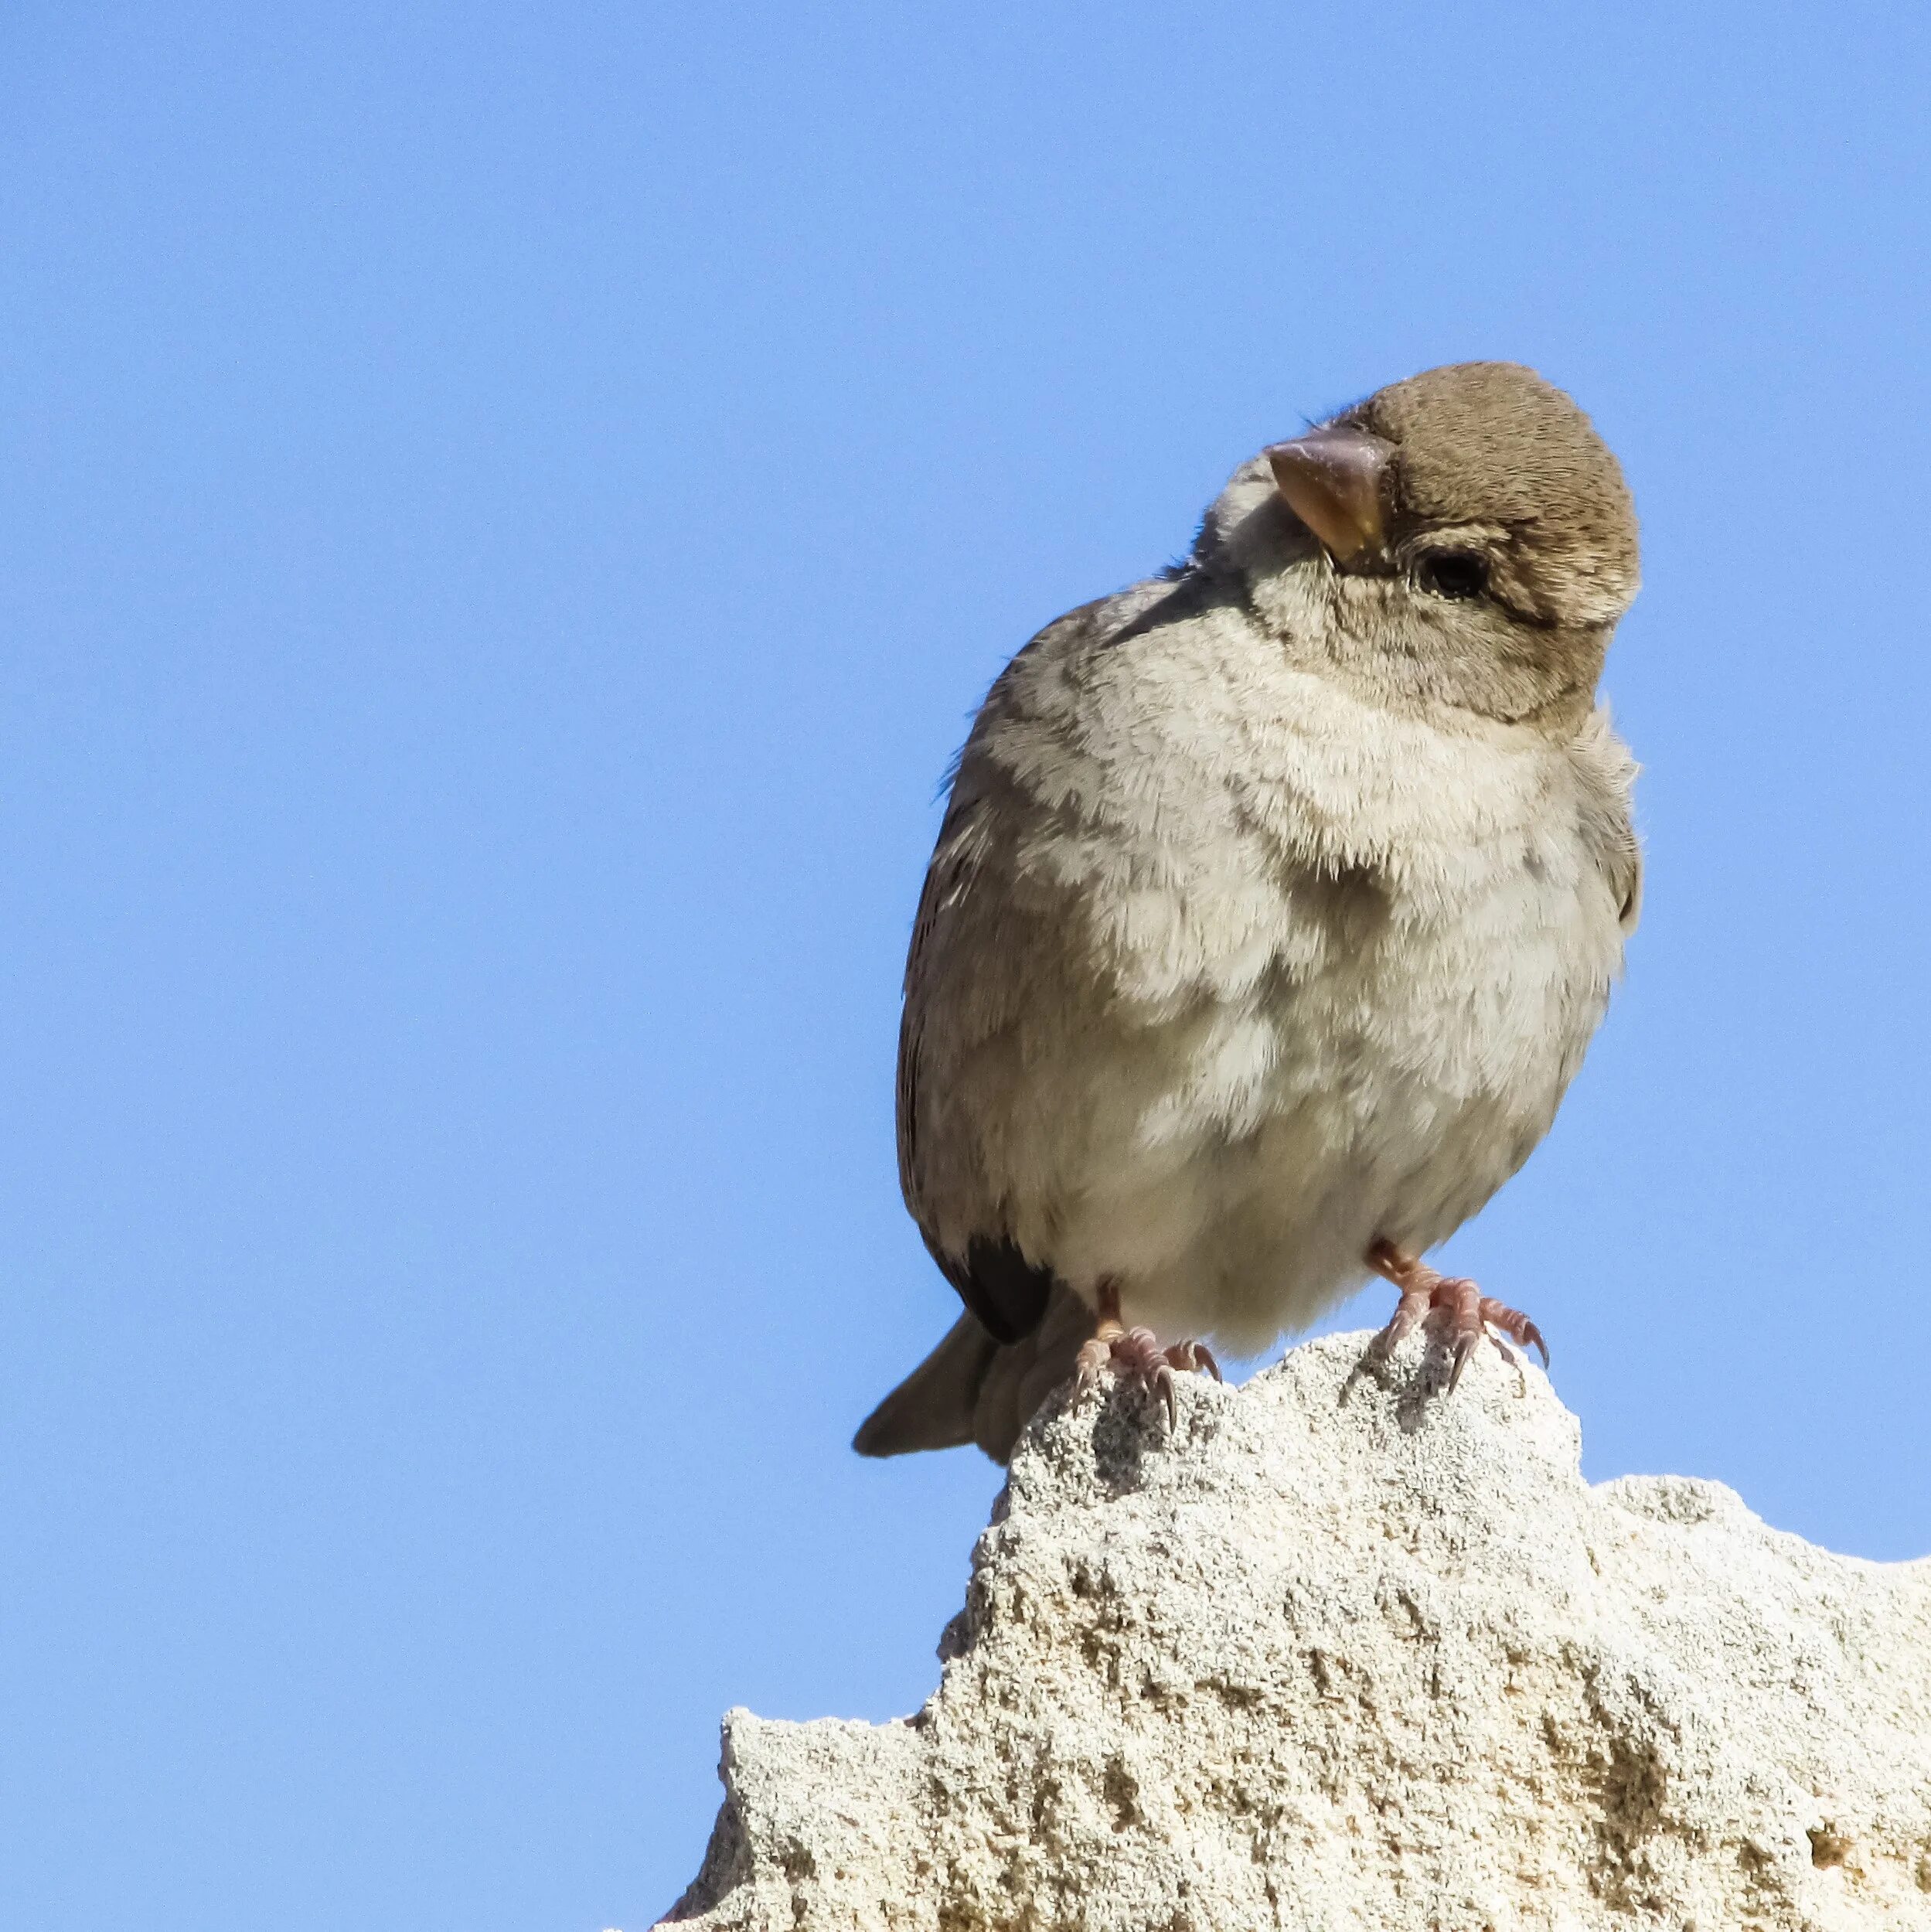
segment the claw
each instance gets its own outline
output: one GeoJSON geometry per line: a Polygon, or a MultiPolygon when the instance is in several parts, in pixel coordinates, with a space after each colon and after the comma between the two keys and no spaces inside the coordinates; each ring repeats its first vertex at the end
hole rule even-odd
{"type": "Polygon", "coordinates": [[[1446,1277],[1385,1241],[1375,1242],[1366,1256],[1367,1263],[1401,1290],[1398,1307],[1371,1348],[1384,1359],[1418,1322],[1427,1321],[1453,1336],[1449,1390],[1455,1389],[1480,1341],[1486,1335],[1507,1359],[1515,1359],[1501,1338],[1505,1334],[1519,1346],[1535,1348],[1546,1370],[1551,1356],[1540,1330],[1527,1316],[1493,1298],[1483,1297],[1473,1281],[1446,1277]]]}
{"type": "Polygon", "coordinates": [[[1177,1406],[1174,1371],[1203,1368],[1218,1382],[1223,1379],[1217,1361],[1204,1344],[1186,1340],[1162,1350],[1152,1331],[1143,1327],[1126,1330],[1118,1320],[1116,1301],[1103,1301],[1099,1331],[1081,1348],[1076,1361],[1074,1401],[1082,1400],[1098,1385],[1102,1374],[1110,1365],[1158,1396],[1166,1411],[1170,1431],[1177,1427],[1177,1406]]]}
{"type": "Polygon", "coordinates": [[[1205,1344],[1190,1338],[1170,1345],[1164,1352],[1164,1359],[1173,1368],[1189,1371],[1204,1371],[1211,1375],[1218,1383],[1224,1382],[1216,1358],[1205,1344]]]}
{"type": "Polygon", "coordinates": [[[1102,1372],[1112,1357],[1109,1340],[1096,1336],[1082,1344],[1076,1358],[1074,1401],[1081,1402],[1097,1389],[1102,1372]]]}
{"type": "Polygon", "coordinates": [[[1432,1302],[1428,1292],[1404,1289],[1395,1312],[1378,1339],[1377,1347],[1382,1357],[1388,1356],[1409,1332],[1432,1311],[1432,1302]]]}
{"type": "Polygon", "coordinates": [[[1534,1348],[1541,1355],[1545,1371],[1549,1364],[1549,1351],[1537,1324],[1524,1314],[1492,1298],[1483,1298],[1480,1303],[1480,1320],[1507,1334],[1519,1346],[1534,1348]]]}

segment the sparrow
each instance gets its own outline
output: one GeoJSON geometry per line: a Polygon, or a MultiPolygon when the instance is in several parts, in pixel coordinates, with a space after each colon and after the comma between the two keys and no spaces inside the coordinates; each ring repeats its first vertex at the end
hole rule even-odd
{"type": "Polygon", "coordinates": [[[974,1443],[1000,1461],[1050,1389],[1118,1372],[1173,1397],[1173,1372],[1264,1350],[1379,1275],[1400,1292],[1381,1347],[1426,1321],[1453,1346],[1456,1380],[1483,1337],[1547,1349],[1533,1321],[1423,1259],[1511,1177],[1543,1137],[1602,1017],[1638,912],[1642,867],[1630,807],[1635,765],[1596,697],[1607,644],[1639,587],[1637,522],[1618,462],[1572,398],[1523,365],[1476,362],[1434,369],[1391,386],[1241,465],[1210,508],[1185,561],[1059,618],[1017,653],[990,688],[959,758],[909,946],[898,1063],[897,1153],[905,1204],[965,1310],[931,1354],[863,1423],[853,1446],[872,1457],[974,1443]]]}

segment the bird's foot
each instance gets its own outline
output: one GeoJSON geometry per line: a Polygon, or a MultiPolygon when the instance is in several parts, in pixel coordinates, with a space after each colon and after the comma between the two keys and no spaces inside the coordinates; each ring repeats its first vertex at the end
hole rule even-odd
{"type": "Polygon", "coordinates": [[[1096,1388],[1109,1368],[1163,1399],[1170,1428],[1177,1424],[1174,1371],[1204,1371],[1218,1381],[1223,1379],[1217,1361],[1204,1344],[1189,1339],[1163,1348],[1152,1331],[1142,1326],[1127,1329],[1119,1318],[1117,1291],[1101,1293],[1101,1317],[1095,1335],[1081,1347],[1076,1361],[1075,1401],[1082,1400],[1096,1388]]]}
{"type": "Polygon", "coordinates": [[[1398,1287],[1401,1297],[1394,1314],[1373,1345],[1384,1358],[1416,1325],[1428,1323],[1452,1337],[1453,1367],[1448,1386],[1452,1392],[1481,1339],[1487,1335],[1508,1360],[1515,1359],[1500,1336],[1506,1334],[1519,1347],[1537,1348],[1546,1370],[1550,1360],[1548,1348],[1537,1325],[1523,1314],[1491,1297],[1484,1297],[1473,1279],[1447,1277],[1384,1240],[1370,1248],[1366,1258],[1369,1266],[1398,1287]]]}

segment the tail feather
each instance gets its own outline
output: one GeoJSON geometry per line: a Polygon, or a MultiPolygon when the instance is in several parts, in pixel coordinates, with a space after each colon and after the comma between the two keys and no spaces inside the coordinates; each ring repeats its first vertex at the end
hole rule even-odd
{"type": "Polygon", "coordinates": [[[1023,1428],[1047,1394],[1072,1374],[1078,1348],[1093,1331],[1093,1317],[1076,1296],[1055,1281],[1043,1320],[1034,1331],[1015,1344],[1000,1344],[970,1312],[963,1314],[925,1361],[883,1400],[859,1429],[852,1445],[860,1454],[877,1457],[976,1443],[996,1462],[1006,1463],[1023,1428]]]}

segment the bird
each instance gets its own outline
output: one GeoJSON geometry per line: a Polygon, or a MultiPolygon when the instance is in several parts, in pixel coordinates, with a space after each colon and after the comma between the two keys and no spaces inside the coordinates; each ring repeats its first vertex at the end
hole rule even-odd
{"type": "Polygon", "coordinates": [[[1242,463],[1208,509],[1183,561],[1049,623],[993,682],[959,757],[909,943],[897,1063],[897,1152],[904,1202],[963,1312],[930,1355],[868,1416],[853,1445],[869,1457],[975,1443],[1001,1462],[1048,1392],[1119,1376],[1172,1399],[1175,1370],[1220,1373],[1215,1350],[1256,1354],[1381,1276],[1399,1291],[1381,1348],[1425,1323],[1453,1348],[1451,1390],[1481,1339],[1548,1351],[1534,1321],[1425,1259],[1511,1177],[1544,1136],[1604,1014],[1640,909],[1643,861],[1631,813],[1635,765],[1597,693],[1609,642],[1640,587],[1638,523],[1618,460],[1572,397],[1521,363],[1473,361],[1400,380],[1242,463]]]}

